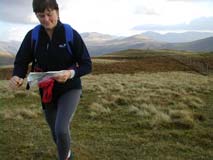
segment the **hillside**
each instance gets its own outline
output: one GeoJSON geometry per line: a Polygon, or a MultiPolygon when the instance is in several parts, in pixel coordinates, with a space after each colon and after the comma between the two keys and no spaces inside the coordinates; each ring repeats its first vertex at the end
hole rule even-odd
{"type": "Polygon", "coordinates": [[[200,51],[205,52],[213,51],[213,37],[208,37],[210,38],[207,38],[191,42],[184,43],[180,43],[166,44],[163,46],[162,47],[162,48],[181,50],[195,51],[198,52],[200,51]]]}
{"type": "MultiPolygon", "coordinates": [[[[117,60],[117,63],[109,64],[98,64],[102,66],[101,68],[105,68],[105,72],[108,73],[113,73],[117,71],[122,73],[124,72],[131,73],[133,73],[128,71],[130,71],[159,72],[167,72],[172,70],[175,71],[194,71],[205,75],[206,74],[213,73],[213,54],[211,53],[201,53],[181,51],[171,50],[141,50],[132,49],[128,50],[125,50],[108,54],[105,54],[101,56],[94,57],[93,59],[97,60],[101,59],[110,60],[117,60]],[[113,71],[109,69],[114,67],[113,71]]],[[[93,67],[99,70],[97,66],[93,67]]],[[[94,73],[96,73],[96,70],[94,70],[94,73]]]]}
{"type": "Polygon", "coordinates": [[[100,42],[97,46],[96,44],[91,45],[91,44],[86,42],[88,48],[92,56],[100,55],[108,53],[110,53],[122,50],[133,49],[147,49],[147,48],[151,49],[155,49],[160,48],[161,45],[166,43],[162,42],[159,42],[151,39],[142,35],[135,35],[133,36],[116,39],[111,40],[101,43],[100,42]]]}
{"type": "Polygon", "coordinates": [[[87,45],[88,49],[92,56],[102,55],[102,54],[115,52],[117,51],[131,49],[165,49],[182,50],[200,52],[198,51],[208,52],[213,51],[212,40],[213,39],[209,36],[213,36],[213,33],[207,32],[195,32],[173,33],[161,34],[154,32],[147,32],[135,35],[134,35],[127,37],[118,37],[96,33],[90,34],[89,33],[82,37],[87,45]],[[175,43],[175,42],[179,42],[180,43],[175,43]]]}
{"type": "Polygon", "coordinates": [[[141,35],[137,35],[129,37],[120,39],[115,39],[103,42],[102,44],[101,41],[98,45],[94,44],[87,43],[88,48],[92,56],[100,55],[117,51],[131,49],[152,49],[150,50],[157,49],[164,49],[181,50],[199,52],[208,52],[213,51],[213,45],[211,45],[213,40],[213,37],[211,37],[203,39],[190,42],[180,43],[170,43],[158,41],[145,37],[141,35]]]}
{"type": "MultiPolygon", "coordinates": [[[[72,148],[76,160],[148,160],[209,160],[213,159],[212,143],[213,135],[213,77],[212,72],[204,76],[191,67],[177,60],[176,57],[191,58],[192,60],[208,62],[212,66],[213,58],[213,54],[186,52],[167,50],[126,50],[93,58],[93,70],[92,74],[82,77],[83,92],[80,103],[71,124],[70,130],[72,134],[72,148]]],[[[33,159],[40,160],[50,160],[57,159],[55,146],[51,139],[51,135],[48,126],[44,119],[43,113],[40,102],[40,98],[36,87],[26,92],[25,85],[16,91],[8,89],[8,81],[0,79],[0,158],[6,160],[16,159],[25,160],[33,159]]],[[[0,70],[0,74],[6,75],[0,70]]]]}

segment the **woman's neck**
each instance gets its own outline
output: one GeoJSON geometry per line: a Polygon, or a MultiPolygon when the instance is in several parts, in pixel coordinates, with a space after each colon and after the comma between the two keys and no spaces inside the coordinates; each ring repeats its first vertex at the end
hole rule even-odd
{"type": "Polygon", "coordinates": [[[53,33],[54,29],[45,29],[51,41],[53,33]]]}

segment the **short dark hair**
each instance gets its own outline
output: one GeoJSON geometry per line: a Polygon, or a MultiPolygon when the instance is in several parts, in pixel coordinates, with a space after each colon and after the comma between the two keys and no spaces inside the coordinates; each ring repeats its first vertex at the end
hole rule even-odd
{"type": "Polygon", "coordinates": [[[56,0],[33,0],[32,7],[33,5],[33,11],[36,13],[40,12],[44,12],[46,8],[47,9],[54,9],[58,10],[58,8],[59,10],[58,5],[56,0]]]}

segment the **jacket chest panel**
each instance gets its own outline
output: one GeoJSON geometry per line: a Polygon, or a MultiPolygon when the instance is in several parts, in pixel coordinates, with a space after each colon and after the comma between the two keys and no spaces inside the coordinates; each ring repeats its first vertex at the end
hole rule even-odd
{"type": "Polygon", "coordinates": [[[68,51],[67,48],[66,43],[62,42],[54,42],[48,41],[44,41],[39,44],[38,43],[38,48],[36,52],[36,55],[38,63],[43,67],[41,68],[45,68],[45,70],[49,70],[64,69],[72,63],[72,57],[68,51]]]}

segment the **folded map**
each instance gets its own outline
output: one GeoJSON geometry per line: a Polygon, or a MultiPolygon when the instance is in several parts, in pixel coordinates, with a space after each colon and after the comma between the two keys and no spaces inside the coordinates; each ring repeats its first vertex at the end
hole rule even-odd
{"type": "Polygon", "coordinates": [[[27,77],[27,82],[29,83],[30,87],[37,83],[45,78],[50,78],[56,76],[56,75],[61,73],[64,71],[49,71],[47,72],[30,72],[27,77]]]}

